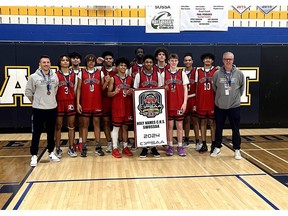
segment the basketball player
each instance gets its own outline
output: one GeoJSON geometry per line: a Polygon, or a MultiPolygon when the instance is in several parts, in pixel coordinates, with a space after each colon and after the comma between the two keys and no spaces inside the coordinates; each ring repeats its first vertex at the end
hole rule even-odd
{"type": "Polygon", "coordinates": [[[196,99],[197,115],[200,120],[201,135],[202,141],[202,145],[200,149],[199,148],[199,153],[203,153],[208,151],[206,142],[207,126],[207,119],[209,119],[209,124],[210,126],[212,146],[215,142],[215,126],[214,103],[214,92],[212,86],[212,78],[217,69],[213,65],[215,57],[212,53],[205,53],[201,56],[201,60],[204,65],[202,68],[198,68],[196,72],[195,80],[196,84],[196,99]]]}
{"type": "Polygon", "coordinates": [[[168,147],[166,151],[166,156],[171,156],[174,154],[173,141],[173,133],[174,121],[176,122],[177,134],[178,145],[177,150],[179,156],[185,157],[186,153],[184,149],[182,141],[183,139],[183,124],[184,114],[186,110],[187,104],[188,91],[187,86],[189,82],[188,78],[185,72],[181,69],[177,69],[177,64],[178,66],[179,60],[178,55],[173,53],[169,55],[168,61],[170,68],[165,70],[161,75],[163,79],[164,84],[167,91],[168,113],[168,147]]]}
{"type": "MultiPolygon", "coordinates": [[[[71,63],[71,68],[77,77],[78,77],[78,75],[81,70],[80,65],[82,57],[79,53],[75,52],[73,52],[69,55],[71,63]]],[[[79,139],[77,143],[76,139],[73,145],[73,148],[76,153],[78,147],[78,151],[81,152],[82,150],[83,145],[82,142],[83,142],[82,137],[83,137],[82,132],[83,132],[81,122],[79,119],[80,117],[78,112],[76,112],[75,125],[78,126],[79,134],[79,139]]],[[[78,79],[76,77],[75,86],[75,92],[77,89],[77,83],[78,79]]],[[[75,97],[75,104],[76,102],[76,95],[75,97]]]]}
{"type": "MultiPolygon", "coordinates": [[[[103,128],[107,142],[107,145],[106,152],[111,153],[112,151],[112,142],[110,124],[112,105],[112,98],[107,96],[108,86],[107,84],[107,88],[104,89],[102,93],[103,114],[102,116],[103,120],[103,128]]],[[[102,56],[104,60],[103,65],[100,69],[103,73],[105,77],[105,82],[109,82],[111,77],[112,77],[117,74],[116,73],[113,69],[114,56],[112,52],[108,51],[102,52],[102,56]]]]}
{"type": "Polygon", "coordinates": [[[76,76],[73,70],[69,70],[70,63],[70,59],[68,55],[61,55],[58,59],[58,65],[59,69],[56,73],[59,81],[59,85],[58,90],[56,95],[57,101],[57,112],[56,129],[55,133],[56,149],[56,156],[61,159],[62,155],[62,151],[60,147],[61,136],[61,132],[63,121],[64,116],[67,116],[68,140],[69,145],[68,150],[68,154],[72,157],[76,157],[77,155],[73,148],[75,133],[74,126],[75,128],[75,117],[76,113],[75,102],[75,84],[76,76]]]}
{"type": "Polygon", "coordinates": [[[187,87],[188,89],[188,98],[186,111],[184,115],[185,115],[184,122],[184,132],[185,136],[183,140],[183,146],[188,146],[189,144],[190,121],[192,118],[193,127],[195,138],[196,149],[197,151],[201,148],[198,147],[200,146],[199,139],[199,124],[196,111],[196,92],[195,73],[197,68],[193,66],[193,57],[191,53],[186,53],[184,56],[184,61],[183,61],[185,66],[183,70],[186,74],[188,77],[190,83],[189,83],[187,87]]]}
{"type": "Polygon", "coordinates": [[[166,63],[169,53],[167,49],[163,47],[160,47],[155,50],[154,56],[157,62],[156,63],[154,66],[154,70],[159,72],[161,73],[165,71],[165,70],[169,68],[169,64],[167,64],[167,61],[166,63]]]}
{"type": "Polygon", "coordinates": [[[131,75],[134,80],[136,74],[140,71],[143,65],[143,63],[144,49],[141,47],[137,47],[134,52],[136,56],[135,57],[130,64],[129,75],[131,75]]]}
{"type": "Polygon", "coordinates": [[[104,74],[99,70],[95,68],[96,62],[96,57],[92,54],[88,54],[85,58],[85,64],[86,68],[82,69],[78,75],[77,92],[77,110],[81,115],[80,121],[82,121],[83,127],[83,146],[81,154],[81,157],[87,157],[87,138],[88,134],[89,122],[91,117],[93,118],[93,122],[94,132],[96,144],[95,152],[100,156],[104,156],[105,155],[102,149],[100,142],[100,117],[103,113],[102,106],[102,90],[107,88],[108,83],[104,81],[104,74]]]}
{"type": "MultiPolygon", "coordinates": [[[[136,74],[134,82],[134,87],[135,89],[140,88],[147,89],[159,87],[163,85],[161,74],[157,71],[154,71],[153,65],[154,61],[154,57],[151,55],[147,55],[143,57],[144,64],[142,70],[138,73],[136,74]]],[[[160,157],[160,155],[158,152],[156,147],[155,146],[151,148],[151,153],[152,153],[154,157],[160,157]]],[[[141,152],[140,155],[141,159],[146,157],[149,149],[144,147],[141,152]]]]}
{"type": "Polygon", "coordinates": [[[133,78],[125,73],[129,65],[129,61],[125,58],[122,57],[116,60],[116,64],[117,74],[113,76],[114,77],[110,79],[107,96],[112,97],[112,122],[113,126],[112,135],[113,148],[112,152],[112,156],[116,158],[121,158],[123,153],[129,156],[133,156],[133,155],[128,146],[128,126],[133,124],[132,98],[133,88],[132,90],[133,78]],[[122,129],[123,146],[122,155],[117,147],[120,126],[122,129]]]}

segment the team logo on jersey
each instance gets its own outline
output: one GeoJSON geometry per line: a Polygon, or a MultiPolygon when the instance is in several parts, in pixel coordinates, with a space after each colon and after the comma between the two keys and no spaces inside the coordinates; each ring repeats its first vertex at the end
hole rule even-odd
{"type": "Polygon", "coordinates": [[[164,106],[162,103],[162,96],[160,92],[154,91],[146,91],[148,92],[144,92],[139,95],[139,103],[138,107],[137,107],[140,112],[140,115],[146,116],[148,118],[153,118],[158,115],[162,113],[164,106]]]}
{"type": "Polygon", "coordinates": [[[69,106],[68,104],[68,110],[70,111],[74,111],[75,110],[74,105],[70,104],[69,106]]]}
{"type": "Polygon", "coordinates": [[[170,12],[166,11],[161,11],[155,15],[151,21],[151,24],[152,28],[157,29],[174,29],[174,19],[172,19],[172,16],[170,12]]]}

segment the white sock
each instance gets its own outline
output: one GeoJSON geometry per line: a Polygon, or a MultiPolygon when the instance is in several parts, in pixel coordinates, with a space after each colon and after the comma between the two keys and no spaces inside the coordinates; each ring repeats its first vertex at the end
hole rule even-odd
{"type": "Polygon", "coordinates": [[[113,126],[113,129],[111,133],[113,146],[113,149],[117,148],[118,136],[118,132],[119,134],[120,127],[117,127],[113,126]]]}

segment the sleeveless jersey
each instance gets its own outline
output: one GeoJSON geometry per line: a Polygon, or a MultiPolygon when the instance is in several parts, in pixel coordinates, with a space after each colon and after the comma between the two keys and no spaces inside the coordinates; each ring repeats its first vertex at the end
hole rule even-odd
{"type": "Polygon", "coordinates": [[[153,69],[152,73],[149,75],[146,74],[145,71],[141,70],[140,73],[140,79],[139,88],[154,88],[158,87],[158,74],[157,74],[158,72],[153,69]]]}
{"type": "Polygon", "coordinates": [[[127,95],[125,97],[125,92],[123,92],[124,89],[127,90],[132,87],[133,80],[132,76],[126,76],[124,79],[120,78],[118,74],[116,75],[114,75],[114,91],[117,87],[121,89],[120,90],[113,98],[112,96],[112,116],[115,117],[123,117],[128,115],[128,116],[133,114],[132,109],[132,97],[127,95]]]}
{"type": "Polygon", "coordinates": [[[183,69],[188,77],[189,81],[189,84],[187,85],[188,91],[188,97],[193,95],[194,93],[195,95],[196,90],[195,75],[196,69],[198,68],[194,67],[193,67],[191,71],[187,73],[188,72],[184,69],[183,69]]]}
{"type": "Polygon", "coordinates": [[[102,90],[101,75],[101,71],[95,69],[94,73],[90,74],[86,69],[82,69],[82,77],[81,82],[82,80],[81,89],[81,97],[80,102],[83,110],[88,111],[94,111],[98,112],[102,111],[102,90]]]}
{"type": "Polygon", "coordinates": [[[168,86],[169,88],[169,90],[167,92],[167,100],[168,110],[180,110],[184,100],[184,93],[182,75],[182,69],[178,69],[176,73],[172,73],[171,74],[170,69],[166,69],[165,72],[164,80],[164,84],[168,86]]]}
{"type": "Polygon", "coordinates": [[[143,65],[141,64],[139,64],[135,62],[131,67],[131,75],[133,78],[134,79],[137,73],[141,71],[143,65]]]}
{"type": "Polygon", "coordinates": [[[57,71],[56,73],[59,80],[59,84],[58,88],[57,95],[56,94],[57,101],[75,100],[75,94],[74,90],[76,77],[75,72],[74,74],[73,70],[69,70],[69,75],[64,75],[61,71],[57,71]]]}
{"type": "Polygon", "coordinates": [[[198,73],[197,88],[196,102],[197,110],[214,110],[214,92],[212,86],[212,78],[217,69],[214,67],[213,67],[207,72],[205,72],[204,68],[199,68],[196,73],[198,73]]]}
{"type": "Polygon", "coordinates": [[[159,67],[156,63],[153,67],[153,71],[158,71],[160,74],[165,71],[169,69],[171,67],[169,66],[171,65],[167,64],[163,67],[159,67]]]}

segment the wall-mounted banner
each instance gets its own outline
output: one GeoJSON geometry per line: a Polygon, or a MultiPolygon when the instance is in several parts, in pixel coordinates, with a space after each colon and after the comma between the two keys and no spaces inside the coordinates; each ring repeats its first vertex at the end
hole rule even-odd
{"type": "Polygon", "coordinates": [[[228,6],[226,5],[193,5],[187,6],[181,6],[181,10],[180,15],[181,15],[180,22],[181,23],[180,28],[181,31],[228,31],[228,6]]]}
{"type": "Polygon", "coordinates": [[[167,124],[166,101],[166,93],[164,88],[157,88],[155,89],[146,89],[148,90],[140,89],[135,89],[134,94],[134,127],[134,131],[135,143],[138,147],[142,147],[162,145],[167,145],[167,124]]]}
{"type": "Polygon", "coordinates": [[[179,33],[180,31],[179,25],[180,19],[180,6],[170,5],[147,5],[146,8],[146,33],[179,33]]]}

